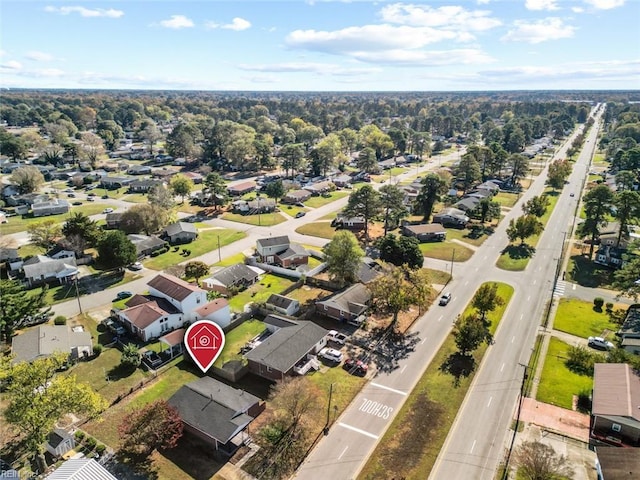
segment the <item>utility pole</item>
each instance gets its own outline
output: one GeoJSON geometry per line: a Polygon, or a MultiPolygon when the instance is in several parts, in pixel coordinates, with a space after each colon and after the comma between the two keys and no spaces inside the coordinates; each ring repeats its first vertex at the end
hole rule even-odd
{"type": "Polygon", "coordinates": [[[450,272],[450,276],[453,277],[453,266],[455,255],[455,248],[453,248],[452,252],[451,265],[450,272]]]}
{"type": "Polygon", "coordinates": [[[509,464],[513,449],[515,441],[520,420],[521,410],[524,397],[525,385],[526,381],[528,377],[528,365],[522,364],[518,364],[523,367],[524,367],[524,371],[521,386],[516,419],[516,423],[514,428],[514,432],[508,452],[504,467],[504,471],[503,473],[502,480],[507,480],[509,476],[509,464]]]}
{"type": "Polygon", "coordinates": [[[327,415],[325,427],[324,426],[323,432],[325,436],[328,435],[329,431],[330,418],[331,406],[332,397],[333,383],[331,383],[330,386],[328,403],[327,410],[327,415]]]}
{"type": "Polygon", "coordinates": [[[218,247],[219,261],[220,263],[221,261],[221,250],[220,241],[220,237],[218,234],[217,239],[218,247]]]}
{"type": "Polygon", "coordinates": [[[80,315],[84,314],[83,313],[82,307],[81,305],[79,292],[78,285],[78,274],[76,274],[74,279],[76,294],[78,304],[80,315]]]}

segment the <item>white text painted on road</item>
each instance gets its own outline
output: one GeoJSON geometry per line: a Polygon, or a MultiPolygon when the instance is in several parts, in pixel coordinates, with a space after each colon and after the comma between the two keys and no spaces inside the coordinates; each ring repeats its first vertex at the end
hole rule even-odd
{"type": "Polygon", "coordinates": [[[362,403],[359,408],[359,410],[370,415],[385,419],[385,420],[389,418],[391,413],[393,412],[393,408],[386,405],[380,402],[375,401],[364,398],[362,403]]]}
{"type": "Polygon", "coordinates": [[[338,425],[342,427],[356,432],[377,440],[379,436],[353,426],[346,424],[342,422],[339,422],[338,425]]]}
{"type": "Polygon", "coordinates": [[[403,391],[399,390],[373,382],[370,385],[383,389],[405,396],[407,395],[407,393],[403,391]]]}

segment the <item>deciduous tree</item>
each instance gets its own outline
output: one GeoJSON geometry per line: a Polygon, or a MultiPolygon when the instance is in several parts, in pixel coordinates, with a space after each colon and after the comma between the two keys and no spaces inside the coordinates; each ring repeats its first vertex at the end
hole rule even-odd
{"type": "Polygon", "coordinates": [[[194,185],[192,180],[180,174],[172,176],[169,187],[174,194],[180,196],[182,199],[182,203],[184,203],[184,198],[190,194],[193,189],[194,185]]]}
{"type": "Polygon", "coordinates": [[[387,184],[382,186],[379,191],[381,205],[384,211],[384,234],[386,235],[389,229],[397,228],[401,220],[410,214],[404,204],[404,192],[396,185],[387,184]]]}
{"type": "Polygon", "coordinates": [[[275,181],[270,183],[266,186],[266,193],[270,198],[274,198],[276,200],[276,204],[285,194],[286,190],[283,184],[282,180],[279,179],[275,181]]]}
{"type": "Polygon", "coordinates": [[[571,172],[571,164],[565,159],[556,160],[549,165],[548,173],[547,182],[554,190],[561,189],[564,185],[566,180],[571,172]]]}
{"type": "Polygon", "coordinates": [[[348,216],[357,217],[363,217],[365,226],[364,232],[365,236],[365,241],[369,240],[368,231],[369,223],[380,215],[382,211],[382,205],[380,199],[380,194],[369,185],[366,185],[361,188],[351,193],[349,197],[347,205],[343,212],[348,216]]]}
{"type": "Polygon", "coordinates": [[[534,215],[525,215],[513,220],[513,218],[510,222],[506,232],[509,239],[512,242],[518,239],[520,240],[523,245],[526,239],[534,235],[541,233],[543,229],[542,223],[534,215]]]}
{"type": "Polygon", "coordinates": [[[159,400],[146,404],[143,408],[130,410],[118,427],[121,440],[121,450],[127,453],[147,457],[155,450],[168,449],[175,447],[183,432],[183,423],[176,408],[169,404],[164,400],[159,400]]]}
{"type": "MultiPolygon", "coordinates": [[[[614,278],[613,287],[618,291],[620,296],[624,295],[633,298],[636,302],[640,296],[640,268],[640,256],[636,255],[632,256],[628,254],[623,265],[623,266],[614,273],[614,278]]],[[[634,241],[628,247],[628,251],[633,251],[636,249],[640,248],[640,242],[634,241]]]]}
{"type": "Polygon", "coordinates": [[[173,208],[175,204],[173,192],[168,188],[163,185],[155,185],[149,190],[148,195],[148,202],[152,205],[156,206],[163,209],[167,211],[173,208]]]}
{"type": "Polygon", "coordinates": [[[533,215],[539,218],[545,214],[549,204],[549,200],[547,196],[543,194],[543,195],[533,197],[523,205],[523,212],[528,215],[533,215]]]}
{"type": "Polygon", "coordinates": [[[44,176],[37,167],[30,165],[17,168],[11,175],[9,179],[18,189],[23,194],[32,193],[38,191],[45,182],[44,176]]]}
{"type": "Polygon", "coordinates": [[[327,270],[331,279],[342,285],[358,281],[357,274],[360,266],[360,262],[364,255],[363,251],[360,247],[356,238],[351,232],[344,230],[337,232],[329,243],[326,244],[323,248],[327,265],[327,270]]]}
{"type": "Polygon", "coordinates": [[[136,248],[133,243],[129,240],[124,232],[117,230],[108,232],[97,242],[98,260],[105,268],[121,268],[136,261],[137,256],[136,252],[136,248]]]}
{"type": "Polygon", "coordinates": [[[63,415],[70,414],[92,417],[97,415],[106,408],[107,404],[102,397],[85,384],[77,381],[75,375],[57,373],[67,362],[69,354],[59,353],[49,357],[36,359],[31,362],[5,363],[0,365],[3,370],[0,376],[8,378],[5,399],[9,402],[3,414],[6,421],[16,426],[24,436],[24,441],[28,449],[39,461],[40,466],[44,468],[43,450],[46,437],[63,415]]]}
{"type": "Polygon", "coordinates": [[[468,355],[479,347],[482,342],[490,342],[492,337],[485,322],[478,316],[474,314],[470,314],[456,321],[453,332],[455,344],[462,355],[468,355]]]}
{"type": "Polygon", "coordinates": [[[558,455],[552,447],[546,444],[536,441],[525,441],[516,449],[514,457],[519,468],[518,470],[526,480],[553,480],[559,478],[571,478],[574,473],[566,459],[563,455],[558,455]]]}
{"type": "Polygon", "coordinates": [[[190,261],[185,266],[185,276],[189,278],[195,278],[197,285],[199,285],[199,279],[209,274],[210,269],[208,265],[201,261],[190,261]]]}
{"type": "Polygon", "coordinates": [[[498,294],[498,285],[495,283],[484,283],[476,292],[472,300],[472,306],[477,309],[483,320],[486,318],[486,314],[494,310],[499,306],[504,305],[504,300],[498,294]]]}
{"type": "Polygon", "coordinates": [[[215,205],[216,210],[221,206],[226,205],[229,197],[227,187],[222,177],[217,172],[211,172],[205,178],[203,192],[203,201],[204,205],[215,205]]]}
{"type": "Polygon", "coordinates": [[[627,232],[629,224],[640,222],[640,193],[632,190],[623,190],[614,195],[613,203],[615,208],[615,217],[619,222],[619,230],[617,238],[617,244],[619,245],[623,234],[627,232]]]}
{"type": "Polygon", "coordinates": [[[29,236],[30,242],[40,248],[46,251],[53,247],[62,234],[62,230],[59,224],[54,219],[49,219],[34,223],[28,225],[27,229],[29,236]]]}
{"type": "Polygon", "coordinates": [[[92,132],[86,132],[81,135],[79,152],[82,158],[89,162],[92,168],[96,168],[99,157],[104,153],[103,139],[92,132]]]}
{"type": "Polygon", "coordinates": [[[143,233],[147,235],[151,235],[160,231],[166,225],[172,212],[154,204],[138,204],[132,206],[122,214],[120,226],[121,230],[127,233],[143,233]]]}

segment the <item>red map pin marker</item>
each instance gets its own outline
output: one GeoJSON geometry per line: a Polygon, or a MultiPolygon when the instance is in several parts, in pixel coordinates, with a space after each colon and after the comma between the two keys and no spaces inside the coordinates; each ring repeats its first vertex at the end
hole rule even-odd
{"type": "Polygon", "coordinates": [[[220,326],[213,322],[208,320],[200,320],[189,326],[185,334],[185,346],[194,361],[204,373],[210,368],[221,353],[225,344],[225,336],[223,331],[220,326]]]}

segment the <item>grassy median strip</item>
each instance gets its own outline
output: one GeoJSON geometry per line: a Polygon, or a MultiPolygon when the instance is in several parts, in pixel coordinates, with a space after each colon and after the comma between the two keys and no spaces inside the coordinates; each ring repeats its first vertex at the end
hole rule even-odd
{"type": "MultiPolygon", "coordinates": [[[[457,350],[453,335],[450,334],[441,347],[376,448],[358,478],[363,479],[393,478],[420,479],[427,478],[433,466],[474,377],[477,368],[481,362],[488,346],[483,345],[476,350],[473,355],[476,367],[468,377],[461,377],[457,383],[453,376],[443,371],[442,367],[457,350]]],[[[498,293],[504,300],[504,304],[486,316],[491,323],[490,330],[493,335],[513,294],[513,286],[498,282],[498,293]]]]}

